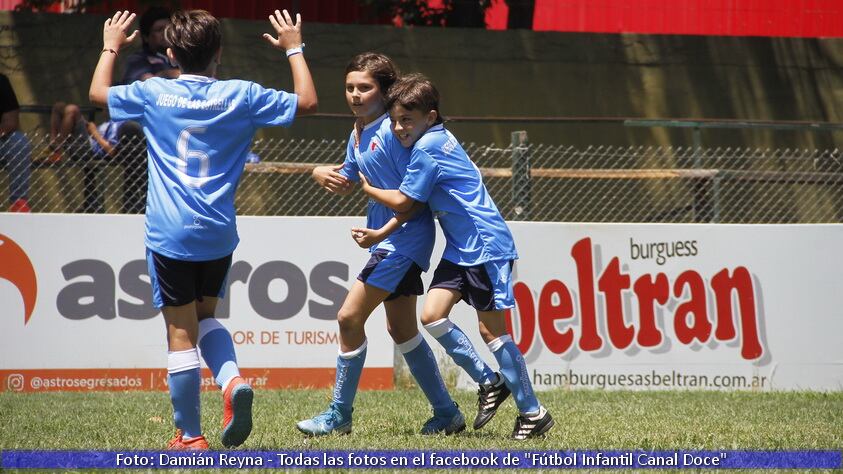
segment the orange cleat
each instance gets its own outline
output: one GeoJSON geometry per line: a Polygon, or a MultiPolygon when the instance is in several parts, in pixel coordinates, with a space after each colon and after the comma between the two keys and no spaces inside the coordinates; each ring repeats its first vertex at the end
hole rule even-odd
{"type": "Polygon", "coordinates": [[[170,440],[167,446],[167,450],[193,450],[195,451],[208,450],[209,446],[207,441],[204,436],[195,437],[188,440],[184,440],[182,430],[177,430],[174,438],[170,440]]]}
{"type": "Polygon", "coordinates": [[[23,198],[19,198],[12,203],[9,209],[9,212],[27,213],[31,212],[27,199],[23,198]]]}
{"type": "Polygon", "coordinates": [[[237,376],[230,381],[223,395],[224,411],[221,443],[226,447],[235,447],[241,445],[248,437],[252,429],[252,405],[254,392],[247,382],[242,377],[237,376]]]}

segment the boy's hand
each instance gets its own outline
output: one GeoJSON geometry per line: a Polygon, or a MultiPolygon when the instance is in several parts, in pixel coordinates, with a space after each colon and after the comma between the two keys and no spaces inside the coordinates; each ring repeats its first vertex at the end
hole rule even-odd
{"type": "Polygon", "coordinates": [[[300,14],[296,14],[295,24],[286,9],[281,12],[275,10],[274,14],[268,17],[278,37],[277,39],[268,33],[262,36],[275,47],[283,51],[302,46],[301,27],[301,18],[300,14]]]}
{"type": "Polygon", "coordinates": [[[363,174],[364,173],[358,173],[360,178],[360,181],[362,189],[365,193],[370,195],[371,194],[371,190],[375,189],[379,189],[370,184],[368,180],[363,174]]]}
{"type": "Polygon", "coordinates": [[[369,248],[381,242],[385,237],[380,231],[366,228],[352,228],[351,231],[352,237],[361,248],[369,248]]]}
{"type": "Polygon", "coordinates": [[[103,45],[104,49],[109,50],[119,51],[121,47],[132,42],[138,35],[139,31],[135,30],[131,35],[127,36],[127,32],[136,17],[135,13],[130,13],[126,11],[121,12],[117,11],[113,17],[106,20],[103,31],[103,45]]]}
{"type": "Polygon", "coordinates": [[[343,166],[342,164],[334,166],[319,166],[315,168],[312,173],[312,176],[319,185],[328,191],[334,193],[343,193],[348,191],[351,186],[350,182],[346,177],[339,173],[343,166]]]}

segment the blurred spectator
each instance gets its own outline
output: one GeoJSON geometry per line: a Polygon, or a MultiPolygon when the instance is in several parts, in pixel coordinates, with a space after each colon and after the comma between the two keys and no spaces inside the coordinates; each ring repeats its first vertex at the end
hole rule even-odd
{"type": "Polygon", "coordinates": [[[9,198],[10,204],[9,212],[29,212],[28,196],[30,179],[31,147],[29,140],[19,129],[19,105],[15,93],[7,76],[0,74],[0,158],[8,175],[10,185],[9,198]]]}
{"type": "Polygon", "coordinates": [[[54,150],[52,161],[59,161],[63,159],[84,159],[83,169],[84,173],[83,203],[75,212],[103,213],[105,210],[101,191],[97,179],[98,171],[103,160],[113,160],[123,166],[124,179],[122,213],[143,213],[146,189],[145,170],[143,162],[138,162],[139,158],[145,161],[145,142],[141,128],[137,123],[126,121],[106,121],[98,126],[86,120],[77,105],[58,102],[53,107],[51,118],[51,146],[54,150]]]}
{"type": "Polygon", "coordinates": [[[179,76],[179,69],[174,65],[170,63],[166,55],[167,44],[164,38],[164,30],[169,23],[171,12],[167,8],[153,6],[146,10],[140,19],[140,31],[143,44],[142,50],[132,53],[127,59],[127,66],[122,79],[122,84],[129,84],[138,80],[145,80],[152,77],[175,78],[179,76]]]}

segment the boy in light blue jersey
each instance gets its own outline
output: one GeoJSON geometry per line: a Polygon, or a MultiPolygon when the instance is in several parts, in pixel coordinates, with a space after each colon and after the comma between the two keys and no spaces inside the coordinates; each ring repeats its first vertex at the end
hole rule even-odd
{"type": "MultiPolygon", "coordinates": [[[[455,433],[465,429],[464,418],[447,391],[430,347],[419,333],[416,321],[416,297],[424,291],[420,273],[428,269],[435,236],[432,214],[426,206],[420,205],[412,212],[399,215],[380,203],[369,200],[367,212],[367,225],[376,230],[392,221],[396,229],[389,236],[364,229],[352,229],[352,235],[361,247],[370,249],[371,257],[355,281],[338,315],[340,338],[335,387],[330,407],[323,413],[297,423],[297,428],[306,435],[346,434],[351,431],[353,403],[366,356],[365,322],[377,306],[383,302],[386,314],[388,331],[402,354],[412,374],[433,408],[433,416],[422,427],[421,434],[455,433]]],[[[398,75],[396,67],[388,57],[375,53],[363,53],[353,58],[346,69],[346,99],[357,120],[349,140],[345,163],[335,167],[316,167],[313,178],[326,189],[337,194],[348,194],[361,174],[384,188],[397,189],[403,180],[409,157],[408,151],[398,143],[391,131],[385,105],[385,94],[398,75]]]]}
{"type": "MultiPolygon", "coordinates": [[[[512,267],[517,255],[511,232],[486,189],[479,171],[452,134],[444,128],[438,107],[439,95],[432,83],[421,75],[409,75],[397,82],[390,91],[387,102],[394,134],[403,146],[412,149],[407,171],[398,190],[384,189],[364,181],[363,190],[373,199],[400,212],[425,201],[437,217],[447,240],[443,257],[434,274],[423,310],[422,321],[425,327],[443,346],[451,357],[479,384],[478,413],[473,426],[477,430],[488,422],[511,391],[519,411],[512,434],[516,440],[544,434],[554,424],[551,415],[536,399],[522,354],[506,332],[505,310],[514,306],[512,267]],[[447,318],[453,306],[462,299],[477,310],[481,335],[500,366],[501,378],[485,364],[461,329],[447,318]]],[[[391,222],[380,231],[389,233],[395,225],[391,222]]]]}
{"type": "Polygon", "coordinates": [[[295,94],[269,89],[248,81],[214,79],[221,52],[220,23],[206,11],[175,12],[164,32],[168,44],[167,57],[182,70],[179,79],[154,78],[121,86],[111,86],[114,63],[121,48],[133,41],[139,32],[126,36],[136,14],[119,12],[105,22],[103,34],[104,46],[91,83],[90,98],[93,103],[108,106],[112,120],[133,120],[140,123],[147,138],[149,184],[146,213],[146,248],[154,305],[162,310],[167,327],[168,351],[168,381],[177,432],[168,449],[209,449],[201,430],[199,403],[199,349],[223,392],[224,405],[222,443],[226,447],[241,445],[251,432],[253,390],[240,375],[230,334],[213,316],[219,298],[224,296],[225,280],[238,239],[235,220],[234,196],[256,128],[290,124],[295,116],[315,112],[317,103],[315,89],[302,52],[300,16],[294,23],[285,9],[268,17],[278,36],[263,35],[277,49],[285,50],[291,64],[295,94]]]}

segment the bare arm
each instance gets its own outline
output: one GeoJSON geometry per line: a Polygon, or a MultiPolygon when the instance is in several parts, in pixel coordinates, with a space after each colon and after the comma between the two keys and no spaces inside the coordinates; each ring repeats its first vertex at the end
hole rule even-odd
{"type": "Polygon", "coordinates": [[[108,91],[112,84],[112,77],[117,55],[121,47],[130,43],[139,35],[137,29],[130,36],[126,34],[136,15],[127,11],[115,13],[113,17],[106,20],[103,30],[103,48],[93,76],[89,91],[89,98],[93,104],[107,107],[108,91]]]}
{"type": "Polygon", "coordinates": [[[415,201],[408,212],[398,213],[379,229],[375,230],[366,228],[353,228],[351,231],[352,237],[358,244],[361,248],[368,248],[381,242],[399,228],[421,210],[427,207],[425,203],[415,201]]]}
{"type": "MultiPolygon", "coordinates": [[[[312,114],[317,111],[318,101],[314,83],[306,62],[303,53],[298,53],[288,56],[293,77],[294,91],[298,97],[297,115],[305,115],[312,114]]],[[[285,51],[303,46],[301,31],[302,22],[300,14],[296,14],[296,23],[293,22],[287,10],[280,12],[276,9],[274,14],[268,17],[278,36],[276,39],[267,33],[262,36],[278,49],[285,51]]]]}
{"type": "Polygon", "coordinates": [[[115,156],[116,149],[102,136],[94,123],[88,121],[87,126],[87,130],[89,134],[100,146],[109,156],[115,156]]]}
{"type": "Polygon", "coordinates": [[[399,213],[405,213],[409,211],[417,201],[409,197],[396,189],[392,189],[388,190],[377,188],[371,185],[362,173],[360,175],[362,190],[370,197],[376,201],[394,210],[399,213]]]}

